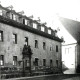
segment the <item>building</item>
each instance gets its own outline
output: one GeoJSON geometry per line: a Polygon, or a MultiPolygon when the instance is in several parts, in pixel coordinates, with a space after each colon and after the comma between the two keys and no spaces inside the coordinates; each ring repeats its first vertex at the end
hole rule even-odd
{"type": "Polygon", "coordinates": [[[60,21],[62,25],[60,26],[61,30],[60,32],[63,33],[64,31],[63,38],[64,36],[64,41],[65,41],[62,45],[62,56],[63,68],[68,68],[70,71],[66,73],[70,74],[78,72],[80,72],[80,22],[78,21],[72,20],[67,18],[59,17],[59,21],[60,21]]]}
{"type": "Polygon", "coordinates": [[[46,25],[39,23],[39,22],[28,17],[7,8],[3,7],[0,4],[0,66],[3,67],[11,67],[24,68],[24,71],[28,69],[35,70],[40,67],[42,68],[51,67],[56,67],[61,69],[62,65],[61,64],[61,44],[62,40],[56,36],[56,35],[55,31],[50,28],[49,29],[46,25]]]}

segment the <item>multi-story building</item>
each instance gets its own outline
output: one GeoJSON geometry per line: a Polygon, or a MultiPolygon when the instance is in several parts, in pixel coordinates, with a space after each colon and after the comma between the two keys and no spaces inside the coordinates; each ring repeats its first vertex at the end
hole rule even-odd
{"type": "Polygon", "coordinates": [[[13,10],[8,9],[4,7],[3,8],[0,4],[0,66],[14,67],[13,66],[20,68],[29,69],[29,66],[32,70],[36,70],[35,69],[36,66],[41,67],[39,66],[46,67],[56,67],[61,68],[61,44],[62,40],[56,36],[55,30],[51,30],[53,29],[47,27],[46,25],[42,24],[35,20],[29,18],[29,17],[22,15],[21,14],[16,12],[13,10]]]}

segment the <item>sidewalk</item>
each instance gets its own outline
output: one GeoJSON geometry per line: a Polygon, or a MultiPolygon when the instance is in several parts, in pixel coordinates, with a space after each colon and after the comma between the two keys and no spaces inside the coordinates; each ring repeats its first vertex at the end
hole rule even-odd
{"type": "Polygon", "coordinates": [[[75,74],[75,72],[76,74],[75,69],[71,68],[69,69],[64,71],[63,73],[66,74],[75,74]]]}

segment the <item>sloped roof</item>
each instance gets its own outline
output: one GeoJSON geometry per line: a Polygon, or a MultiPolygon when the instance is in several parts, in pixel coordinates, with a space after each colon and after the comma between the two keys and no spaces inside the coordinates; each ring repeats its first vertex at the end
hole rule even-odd
{"type": "Polygon", "coordinates": [[[14,27],[18,27],[17,28],[25,30],[38,35],[51,39],[59,42],[60,42],[64,41],[58,37],[51,35],[47,33],[41,31],[37,29],[35,29],[26,25],[20,23],[10,19],[6,18],[2,16],[0,16],[0,22],[10,25],[14,27]]]}
{"type": "MultiPolygon", "coordinates": [[[[78,42],[80,42],[80,22],[78,21],[73,20],[61,17],[59,17],[59,19],[62,24],[66,29],[77,41],[78,42]]],[[[67,35],[66,37],[68,37],[67,35]]]]}

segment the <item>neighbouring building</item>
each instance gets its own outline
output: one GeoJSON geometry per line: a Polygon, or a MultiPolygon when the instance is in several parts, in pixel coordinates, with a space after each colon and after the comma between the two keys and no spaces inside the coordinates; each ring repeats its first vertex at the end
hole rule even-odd
{"type": "Polygon", "coordinates": [[[33,20],[26,16],[22,15],[21,14],[7,8],[3,7],[0,4],[0,67],[11,67],[24,68],[24,72],[26,70],[32,69],[30,70],[35,70],[39,68],[56,67],[61,69],[62,65],[61,60],[62,62],[61,51],[61,45],[62,39],[60,39],[60,38],[56,36],[55,30],[53,30],[50,28],[49,28],[43,24],[42,24],[35,20],[33,20]]]}
{"type": "Polygon", "coordinates": [[[78,72],[80,72],[80,22],[78,21],[72,20],[67,18],[59,17],[59,26],[60,30],[58,34],[60,34],[61,33],[63,37],[65,42],[62,44],[62,58],[63,70],[64,68],[69,69],[69,72],[64,72],[70,74],[78,72]]]}

